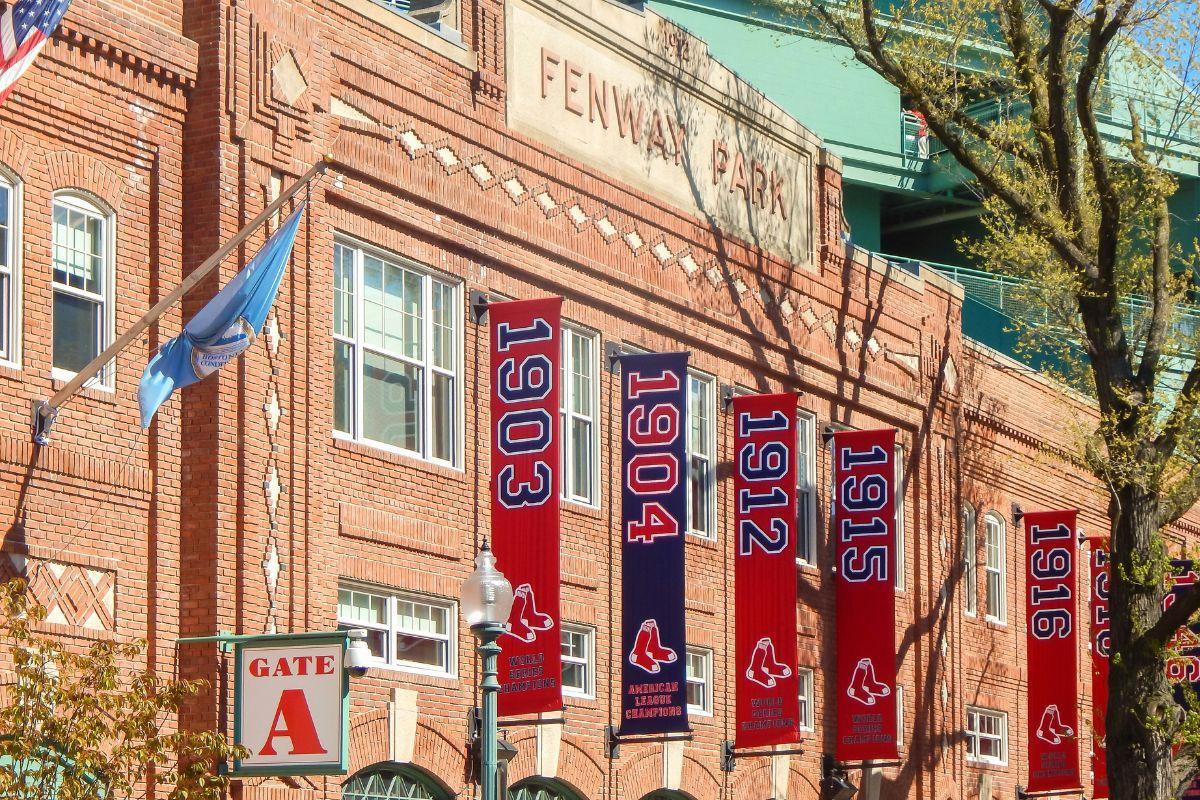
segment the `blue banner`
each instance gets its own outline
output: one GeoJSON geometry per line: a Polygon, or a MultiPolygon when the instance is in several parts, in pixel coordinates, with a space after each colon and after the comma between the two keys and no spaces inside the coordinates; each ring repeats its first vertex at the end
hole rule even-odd
{"type": "Polygon", "coordinates": [[[623,435],[622,572],[622,716],[619,731],[620,735],[646,735],[689,730],[687,715],[686,650],[684,608],[684,535],[687,523],[687,353],[626,355],[621,358],[623,435]]]}

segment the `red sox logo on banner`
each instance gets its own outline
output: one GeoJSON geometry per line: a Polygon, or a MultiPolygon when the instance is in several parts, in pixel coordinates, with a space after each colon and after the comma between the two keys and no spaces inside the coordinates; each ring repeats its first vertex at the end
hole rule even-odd
{"type": "Polygon", "coordinates": [[[503,715],[527,714],[561,709],[561,647],[559,629],[559,542],[560,428],[558,422],[560,387],[560,298],[492,303],[488,308],[491,332],[491,407],[493,426],[492,461],[492,536],[497,563],[515,587],[513,608],[501,642],[499,711],[503,715]]]}
{"type": "Polygon", "coordinates": [[[1096,537],[1089,539],[1091,556],[1090,567],[1091,655],[1092,669],[1093,731],[1092,767],[1093,771],[1093,800],[1104,800],[1109,797],[1106,754],[1105,747],[1109,660],[1111,648],[1111,636],[1108,606],[1110,573],[1108,544],[1106,539],[1096,537]]]}
{"type": "Polygon", "coordinates": [[[1076,790],[1081,787],[1079,762],[1077,681],[1078,675],[1076,544],[1076,511],[1048,511],[1024,514],[1027,579],[1027,650],[1028,656],[1029,792],[1076,790]]]}
{"type": "Polygon", "coordinates": [[[837,431],[833,438],[835,494],[836,603],[838,718],[836,754],[840,761],[897,758],[896,665],[894,572],[895,566],[894,429],[868,431],[837,431]]]}
{"type": "Polygon", "coordinates": [[[734,458],[735,528],[737,535],[735,577],[737,712],[736,747],[759,747],[798,741],[799,703],[795,666],[797,657],[796,524],[797,457],[796,452],[796,397],[795,393],[736,397],[733,401],[735,435],[734,458]]]}

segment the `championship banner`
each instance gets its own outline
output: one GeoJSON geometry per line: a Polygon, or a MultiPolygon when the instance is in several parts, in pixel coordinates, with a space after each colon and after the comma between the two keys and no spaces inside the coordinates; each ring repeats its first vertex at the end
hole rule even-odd
{"type": "Polygon", "coordinates": [[[1076,790],[1081,787],[1078,738],[1079,722],[1077,693],[1078,675],[1076,537],[1076,510],[1028,513],[1024,514],[1027,602],[1028,724],[1029,770],[1028,793],[1076,790]]]}
{"type": "Polygon", "coordinates": [[[559,587],[561,450],[559,437],[561,298],[489,303],[492,443],[492,543],[498,566],[514,587],[515,599],[505,632],[501,637],[499,714],[508,716],[562,709],[559,587]]]}
{"type": "MultiPolygon", "coordinates": [[[[1200,692],[1200,623],[1180,628],[1167,646],[1174,652],[1165,665],[1165,673],[1169,680],[1176,685],[1175,694],[1176,700],[1180,705],[1189,706],[1188,697],[1183,686],[1190,684],[1194,692],[1200,692]]],[[[1171,563],[1171,573],[1168,577],[1169,592],[1164,599],[1163,608],[1168,609],[1180,595],[1190,590],[1200,578],[1196,571],[1194,561],[1173,559],[1171,563]]],[[[1195,800],[1200,797],[1200,778],[1198,778],[1179,796],[1184,800],[1195,800]]]]}
{"type": "Polygon", "coordinates": [[[687,460],[685,427],[687,423],[687,353],[635,354],[621,356],[623,441],[622,446],[623,501],[622,506],[622,715],[619,730],[620,735],[645,735],[689,730],[687,717],[684,600],[684,538],[687,508],[687,460]]]}
{"type": "Polygon", "coordinates": [[[895,592],[894,588],[895,550],[894,454],[896,433],[894,429],[867,431],[837,431],[833,437],[834,504],[836,569],[837,703],[838,719],[836,757],[841,762],[898,759],[896,697],[895,592]]]}
{"type": "Polygon", "coordinates": [[[1093,738],[1092,760],[1093,786],[1092,800],[1106,800],[1109,796],[1105,743],[1106,731],[1106,712],[1108,700],[1108,679],[1111,636],[1108,605],[1110,572],[1108,542],[1107,538],[1094,537],[1089,539],[1090,547],[1090,595],[1092,684],[1093,738]]]}
{"type": "Polygon", "coordinates": [[[735,566],[736,670],[736,747],[758,747],[798,742],[797,621],[796,521],[797,461],[796,397],[794,393],[735,397],[733,401],[734,421],[734,470],[736,552],[735,566]]]}

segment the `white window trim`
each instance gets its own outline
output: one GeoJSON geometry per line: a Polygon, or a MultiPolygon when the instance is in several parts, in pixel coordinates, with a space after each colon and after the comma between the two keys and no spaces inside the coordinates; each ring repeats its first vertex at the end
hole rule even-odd
{"type": "MultiPolygon", "coordinates": [[[[51,299],[54,293],[59,292],[103,303],[102,320],[103,329],[99,342],[99,349],[101,353],[113,342],[116,319],[115,308],[115,289],[117,222],[116,215],[101,201],[80,190],[65,189],[54,192],[51,201],[51,299]],[[60,204],[77,211],[100,217],[104,222],[104,283],[102,295],[84,291],[53,281],[53,207],[60,204]]],[[[99,370],[98,376],[85,383],[85,388],[114,393],[116,358],[99,370]]],[[[76,372],[53,366],[53,353],[51,353],[51,379],[65,382],[75,378],[76,372]]],[[[55,320],[51,319],[51,340],[55,320]]]]}
{"type": "MultiPolygon", "coordinates": [[[[349,248],[354,252],[354,336],[349,338],[334,332],[332,339],[350,345],[354,355],[352,368],[353,404],[351,415],[351,434],[331,428],[334,438],[355,442],[373,448],[462,472],[465,429],[463,371],[464,350],[463,297],[463,281],[457,277],[439,272],[419,263],[354,238],[339,234],[333,242],[349,248]],[[435,280],[451,286],[455,303],[454,316],[456,327],[453,345],[454,349],[455,368],[452,372],[432,366],[432,357],[419,362],[402,354],[387,353],[371,347],[372,352],[379,352],[389,358],[418,366],[428,374],[433,371],[454,376],[455,384],[453,435],[455,439],[451,461],[361,436],[363,405],[362,385],[364,340],[363,332],[364,316],[361,305],[363,297],[363,255],[368,253],[383,260],[421,274],[426,280],[425,287],[435,280]]],[[[422,380],[422,414],[421,427],[424,447],[428,450],[431,442],[432,424],[429,412],[432,395],[432,380],[422,380]]],[[[422,316],[422,338],[432,346],[432,291],[423,291],[422,316]]]]}
{"type": "Polygon", "coordinates": [[[718,537],[718,522],[716,512],[717,483],[716,478],[718,459],[716,436],[716,380],[714,376],[690,368],[687,372],[688,380],[687,393],[690,398],[692,379],[698,380],[704,384],[709,414],[705,427],[710,448],[708,452],[700,454],[708,460],[707,510],[709,518],[712,522],[712,532],[694,529],[691,514],[692,506],[690,473],[693,450],[692,446],[691,421],[692,408],[689,401],[686,424],[687,478],[687,535],[709,542],[716,542],[718,537]]]}
{"type": "Polygon", "coordinates": [[[797,682],[798,688],[807,689],[807,693],[801,693],[806,699],[804,710],[797,721],[799,730],[809,732],[815,731],[815,710],[814,706],[815,700],[815,674],[813,669],[806,667],[798,667],[797,672],[797,682]]]}
{"type": "Polygon", "coordinates": [[[562,692],[564,696],[590,700],[595,698],[596,671],[595,628],[589,626],[572,624],[563,622],[561,626],[562,632],[582,635],[585,641],[586,651],[584,659],[569,659],[564,655],[562,659],[563,663],[583,663],[585,671],[585,688],[581,691],[574,687],[569,687],[563,682],[562,687],[562,692]]]}
{"type": "Polygon", "coordinates": [[[798,487],[798,495],[805,494],[810,495],[806,524],[803,530],[797,529],[797,545],[799,545],[799,536],[804,535],[807,539],[807,547],[812,557],[807,559],[800,556],[798,547],[797,556],[797,563],[801,565],[817,566],[817,507],[819,500],[817,474],[817,418],[815,413],[803,409],[797,413],[797,430],[798,460],[803,450],[799,445],[804,432],[804,426],[801,421],[808,423],[808,440],[807,445],[808,473],[811,477],[808,487],[798,487]]]}
{"type": "Polygon", "coordinates": [[[600,426],[601,338],[599,333],[573,323],[563,322],[562,369],[566,371],[567,379],[562,387],[560,407],[560,420],[583,419],[591,421],[591,500],[569,495],[568,487],[573,484],[571,470],[574,462],[571,457],[569,432],[572,426],[559,422],[564,440],[561,495],[563,501],[587,508],[600,509],[600,426]],[[572,375],[573,359],[571,348],[565,346],[568,332],[591,339],[593,368],[591,386],[591,402],[592,416],[588,417],[570,410],[568,387],[573,385],[572,375]]]}
{"type": "MultiPolygon", "coordinates": [[[[705,687],[705,704],[703,708],[687,703],[687,711],[689,715],[712,717],[714,713],[713,709],[714,705],[713,688],[714,684],[713,673],[714,654],[712,649],[700,647],[694,647],[688,646],[685,651],[688,658],[692,655],[700,655],[704,659],[706,674],[703,682],[705,687]]],[[[687,673],[685,664],[685,690],[686,684],[699,682],[686,677],[687,673]]]]}
{"type": "Polygon", "coordinates": [[[896,689],[896,724],[897,728],[896,743],[899,750],[905,750],[905,738],[904,734],[905,726],[905,707],[904,703],[905,699],[904,685],[897,682],[896,689]]]}
{"type": "Polygon", "coordinates": [[[976,617],[978,613],[977,558],[977,539],[978,519],[976,510],[971,503],[964,503],[962,507],[961,522],[963,526],[963,572],[964,614],[971,617],[976,617]]]}
{"type": "Polygon", "coordinates": [[[0,365],[15,369],[21,369],[23,317],[22,243],[23,223],[22,203],[23,199],[23,184],[17,175],[0,164],[0,181],[10,192],[8,228],[8,248],[6,258],[10,286],[8,316],[9,328],[7,332],[8,352],[0,358],[0,365]]]}
{"type": "MultiPolygon", "coordinates": [[[[1007,625],[1007,526],[1004,519],[997,512],[989,511],[985,516],[985,581],[990,573],[996,573],[999,577],[999,589],[997,600],[999,608],[997,614],[993,614],[985,604],[985,620],[1001,625],[1007,625]],[[999,567],[992,567],[990,561],[988,539],[989,528],[988,521],[994,521],[999,534],[999,567]]],[[[987,586],[985,582],[985,598],[987,594],[987,586]]]]}
{"type": "Polygon", "coordinates": [[[968,746],[966,758],[967,762],[997,766],[1008,766],[1008,713],[976,706],[967,706],[966,710],[967,718],[967,723],[965,732],[968,746]],[[1000,731],[999,738],[1002,756],[998,759],[979,755],[971,755],[971,739],[978,741],[980,736],[979,732],[971,730],[970,721],[972,713],[989,717],[1000,720],[1000,731]]]}
{"type": "Polygon", "coordinates": [[[426,594],[354,582],[343,581],[338,583],[338,588],[384,597],[387,601],[387,625],[381,625],[352,620],[343,620],[338,616],[337,624],[376,630],[387,631],[388,636],[387,649],[390,659],[371,658],[372,666],[383,670],[453,679],[458,677],[457,643],[458,639],[458,603],[454,600],[426,594]],[[398,628],[396,603],[400,600],[409,600],[445,608],[447,614],[448,628],[446,635],[411,634],[447,641],[447,664],[444,670],[417,663],[402,661],[395,657],[396,635],[405,632],[398,628]]]}
{"type": "Polygon", "coordinates": [[[906,591],[906,510],[907,478],[905,470],[905,448],[903,444],[897,443],[894,450],[894,465],[895,557],[895,578],[894,586],[897,591],[906,591]]]}

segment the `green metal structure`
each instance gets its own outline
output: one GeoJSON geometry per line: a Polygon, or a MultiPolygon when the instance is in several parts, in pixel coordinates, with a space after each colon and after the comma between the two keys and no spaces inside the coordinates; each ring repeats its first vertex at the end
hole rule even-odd
{"type": "Polygon", "coordinates": [[[434,781],[422,772],[408,765],[386,764],[372,767],[362,771],[351,777],[343,785],[342,800],[450,800],[451,796],[434,781]]]}

